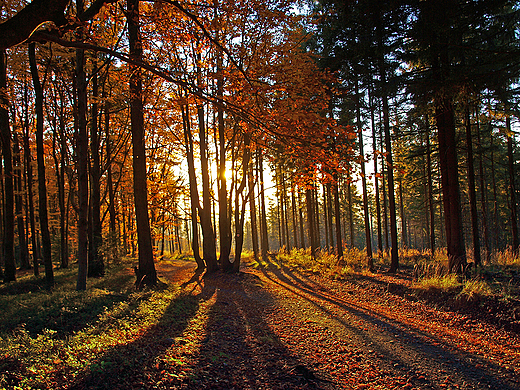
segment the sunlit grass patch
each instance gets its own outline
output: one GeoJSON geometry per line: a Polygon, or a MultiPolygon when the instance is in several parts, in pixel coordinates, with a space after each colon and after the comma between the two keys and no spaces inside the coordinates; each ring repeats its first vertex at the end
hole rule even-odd
{"type": "Polygon", "coordinates": [[[479,279],[471,279],[464,282],[462,290],[460,294],[469,298],[470,300],[476,296],[483,296],[490,295],[492,292],[491,288],[488,283],[484,280],[479,279]]]}
{"type": "Polygon", "coordinates": [[[462,283],[459,281],[459,277],[455,274],[448,274],[441,276],[434,276],[428,277],[421,279],[416,283],[415,287],[423,290],[432,291],[452,291],[457,289],[461,287],[462,283]]]}
{"type": "Polygon", "coordinates": [[[135,362],[123,352],[113,352],[115,348],[141,349],[138,341],[145,336],[153,342],[168,332],[182,332],[198,307],[198,298],[184,295],[178,287],[173,285],[163,286],[153,290],[135,291],[132,274],[122,266],[117,272],[111,271],[105,278],[89,281],[92,286],[85,292],[74,292],[74,270],[57,271],[62,283],[50,292],[44,290],[15,295],[1,295],[2,308],[6,306],[8,315],[0,326],[0,388],[58,388],[56,383],[71,380],[78,375],[102,373],[108,376],[111,371],[128,365],[129,370],[135,362]],[[153,329],[163,329],[156,338],[153,329]]]}

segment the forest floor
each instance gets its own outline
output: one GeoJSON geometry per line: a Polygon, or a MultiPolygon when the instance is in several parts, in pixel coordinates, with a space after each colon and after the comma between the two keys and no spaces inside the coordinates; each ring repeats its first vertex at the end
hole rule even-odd
{"type": "Polygon", "coordinates": [[[186,293],[200,299],[197,312],[182,332],[176,331],[159,351],[151,352],[159,355],[152,365],[144,366],[143,383],[147,388],[212,389],[509,389],[520,389],[520,339],[516,333],[500,329],[497,325],[478,318],[478,312],[469,313],[453,312],[438,309],[431,300],[411,299],[401,292],[406,288],[406,278],[384,274],[357,277],[336,281],[282,266],[273,262],[258,268],[244,267],[238,275],[218,274],[207,277],[195,274],[193,263],[178,260],[159,264],[158,271],[161,279],[181,284],[186,293]]]}

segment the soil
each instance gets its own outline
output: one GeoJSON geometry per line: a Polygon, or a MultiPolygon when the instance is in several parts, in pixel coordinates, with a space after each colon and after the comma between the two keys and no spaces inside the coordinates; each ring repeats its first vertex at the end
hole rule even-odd
{"type": "Polygon", "coordinates": [[[244,267],[239,274],[217,274],[209,276],[194,273],[195,264],[179,260],[158,264],[158,271],[162,280],[170,280],[182,285],[185,292],[200,300],[198,311],[181,336],[175,337],[154,364],[146,367],[140,388],[201,389],[510,389],[520,389],[520,342],[515,323],[516,306],[497,299],[462,301],[456,296],[433,294],[422,296],[412,290],[409,278],[405,275],[378,274],[333,280],[276,264],[261,268],[244,267]]]}

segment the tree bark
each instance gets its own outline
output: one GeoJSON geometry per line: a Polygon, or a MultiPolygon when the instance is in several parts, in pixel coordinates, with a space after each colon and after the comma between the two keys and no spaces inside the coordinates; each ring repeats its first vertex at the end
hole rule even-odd
{"type": "Polygon", "coordinates": [[[211,216],[211,187],[209,173],[209,165],[207,153],[208,148],[207,144],[206,127],[204,117],[204,108],[202,104],[197,107],[198,117],[199,135],[201,162],[202,188],[203,205],[201,209],[199,205],[199,214],[203,237],[203,254],[204,260],[208,268],[208,272],[214,272],[218,268],[216,251],[215,230],[214,232],[211,216]]]}
{"type": "Polygon", "coordinates": [[[192,245],[193,255],[197,264],[197,270],[202,270],[206,267],[200,256],[198,232],[198,221],[197,214],[199,206],[199,199],[194,161],[194,149],[191,131],[189,110],[187,105],[182,105],[181,108],[183,123],[184,140],[187,157],[188,171],[190,194],[191,215],[192,227],[192,245]]]}
{"type": "Polygon", "coordinates": [[[433,200],[433,182],[432,175],[431,152],[430,135],[429,133],[430,129],[429,123],[429,119],[427,116],[426,119],[427,126],[426,133],[426,160],[427,178],[428,198],[429,220],[429,233],[430,249],[433,258],[435,255],[436,244],[435,239],[435,206],[433,200]]]}
{"type": "Polygon", "coordinates": [[[46,185],[44,140],[43,127],[43,88],[40,82],[36,63],[35,52],[35,44],[29,44],[29,58],[32,77],[35,91],[36,129],[37,162],[38,172],[39,213],[40,227],[42,238],[43,261],[44,261],[46,283],[49,288],[54,284],[54,277],[52,261],[51,241],[48,222],[47,199],[47,189],[46,185]]]}
{"type": "MultiPolygon", "coordinates": [[[[140,67],[130,65],[131,74],[130,79],[130,113],[133,151],[133,176],[135,211],[137,224],[139,265],[137,271],[137,286],[148,285],[154,285],[158,282],[155,268],[148,208],[145,138],[142,93],[142,76],[140,67]]],[[[139,21],[139,0],[127,0],[128,35],[130,51],[130,58],[141,62],[143,55],[139,21]]]]}
{"type": "Polygon", "coordinates": [[[268,259],[269,244],[268,240],[267,219],[266,215],[265,194],[264,178],[263,165],[263,158],[262,151],[260,151],[259,154],[258,166],[260,183],[260,187],[261,217],[260,215],[261,221],[260,223],[261,227],[261,236],[262,258],[265,261],[269,260],[268,259]]]}
{"type": "Polygon", "coordinates": [[[438,96],[435,100],[435,112],[438,134],[439,151],[442,187],[448,260],[449,260],[449,272],[461,273],[464,269],[466,265],[466,260],[463,236],[463,230],[461,214],[460,195],[458,177],[458,168],[456,147],[453,105],[450,98],[445,96],[438,96]]]}
{"type": "MultiPolygon", "coordinates": [[[[3,204],[4,208],[4,227],[2,245],[5,267],[4,282],[16,281],[16,266],[14,254],[14,228],[15,224],[14,205],[14,194],[13,171],[12,159],[11,136],[11,132],[9,120],[7,93],[0,96],[0,131],[4,168],[3,174],[4,186],[4,200],[3,204]]],[[[4,49],[0,53],[0,90],[7,92],[7,73],[6,54],[4,49]]]]}
{"type": "Polygon", "coordinates": [[[518,256],[519,252],[519,240],[517,210],[516,190],[515,181],[515,171],[513,151],[513,134],[511,130],[511,121],[509,115],[506,119],[507,143],[508,164],[509,184],[510,206],[511,228],[512,239],[511,243],[514,256],[518,256]]]}
{"type": "Polygon", "coordinates": [[[481,264],[480,244],[478,224],[477,202],[476,198],[475,181],[474,159],[473,154],[473,145],[471,128],[469,104],[468,102],[465,108],[465,125],[466,139],[467,161],[468,183],[468,189],[470,205],[472,240],[475,266],[480,266],[481,264]]]}
{"type": "Polygon", "coordinates": [[[101,215],[101,184],[100,139],[98,125],[99,109],[97,101],[99,97],[98,89],[97,62],[94,58],[94,66],[92,78],[92,93],[93,101],[91,107],[90,129],[91,131],[91,145],[90,149],[92,164],[90,171],[90,175],[91,183],[90,187],[91,195],[91,200],[90,204],[92,221],[91,220],[92,231],[90,239],[92,251],[90,254],[88,266],[88,277],[100,277],[104,275],[105,271],[105,267],[103,255],[101,248],[103,243],[101,215]]]}
{"type": "Polygon", "coordinates": [[[336,245],[337,249],[336,250],[338,261],[343,261],[343,243],[341,229],[341,217],[340,208],[339,189],[338,176],[339,175],[335,174],[335,180],[333,185],[334,197],[334,213],[335,225],[336,241],[336,245]]]}

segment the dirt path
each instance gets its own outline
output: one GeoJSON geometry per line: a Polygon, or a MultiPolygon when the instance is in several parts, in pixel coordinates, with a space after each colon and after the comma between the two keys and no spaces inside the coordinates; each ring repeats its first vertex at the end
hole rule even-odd
{"type": "Polygon", "coordinates": [[[163,359],[179,360],[179,372],[172,377],[172,371],[154,375],[159,383],[169,383],[171,388],[258,389],[362,389],[520,389],[520,340],[514,335],[456,314],[438,311],[420,302],[413,302],[387,292],[386,284],[367,279],[337,282],[275,266],[258,269],[245,268],[239,275],[217,275],[207,278],[193,277],[192,263],[178,262],[159,267],[159,273],[163,278],[183,282],[187,292],[199,296],[201,303],[198,312],[174,348],[163,359]]]}

